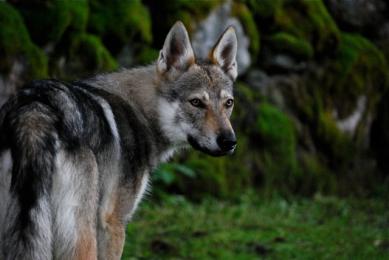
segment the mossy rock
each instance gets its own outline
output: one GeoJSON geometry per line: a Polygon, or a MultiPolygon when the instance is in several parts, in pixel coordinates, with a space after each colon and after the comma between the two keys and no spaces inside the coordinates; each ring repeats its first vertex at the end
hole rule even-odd
{"type": "Polygon", "coordinates": [[[67,1],[70,2],[68,8],[71,18],[71,22],[69,26],[71,30],[78,32],[82,32],[86,30],[88,22],[89,16],[89,7],[88,0],[79,0],[75,1],[67,1]]]}
{"type": "Polygon", "coordinates": [[[46,1],[31,1],[23,0],[21,1],[15,1],[13,4],[21,13],[25,21],[33,41],[41,46],[43,46],[48,43],[54,42],[54,43],[59,41],[67,29],[80,32],[85,30],[88,18],[89,9],[87,0],[69,1],[58,1],[54,0],[46,1]]]}
{"type": "Polygon", "coordinates": [[[359,35],[343,33],[341,39],[341,43],[334,59],[328,67],[323,83],[326,93],[331,95],[333,104],[327,104],[327,106],[334,105],[339,114],[340,118],[346,117],[356,108],[356,102],[360,96],[366,96],[371,104],[368,106],[373,107],[379,99],[381,95],[387,88],[389,80],[388,66],[383,53],[372,43],[367,39],[359,35]]]}
{"type": "Polygon", "coordinates": [[[292,190],[296,189],[298,184],[297,181],[301,173],[297,159],[296,152],[297,147],[296,134],[292,120],[284,113],[276,107],[268,103],[262,103],[259,108],[257,121],[255,127],[262,144],[261,153],[261,158],[263,170],[265,177],[265,187],[272,189],[277,188],[279,192],[283,192],[287,193],[292,190]]]}
{"type": "Polygon", "coordinates": [[[320,146],[321,151],[325,153],[329,157],[331,166],[336,169],[337,165],[341,167],[344,163],[349,161],[357,151],[355,146],[353,145],[352,140],[350,136],[340,131],[340,130],[337,126],[335,121],[330,112],[322,112],[318,118],[318,122],[316,128],[317,141],[320,146]]]}
{"type": "Polygon", "coordinates": [[[148,44],[152,42],[151,21],[148,9],[144,6],[140,0],[123,0],[119,1],[103,0],[90,0],[90,16],[88,24],[88,30],[93,33],[101,36],[107,47],[115,54],[117,54],[125,44],[129,44],[131,41],[136,40],[137,44],[148,44]]]}
{"type": "Polygon", "coordinates": [[[172,1],[168,1],[172,4],[173,9],[180,10],[184,10],[199,18],[204,17],[213,9],[223,3],[223,0],[204,1],[200,0],[201,1],[181,0],[176,0],[178,1],[174,1],[174,5],[172,1]]]}
{"type": "Polygon", "coordinates": [[[232,7],[232,15],[238,18],[242,24],[244,28],[245,32],[250,40],[250,44],[249,49],[252,57],[255,62],[255,58],[256,59],[259,52],[260,46],[260,34],[255,21],[252,13],[248,7],[244,4],[235,1],[232,7]]]}
{"type": "Polygon", "coordinates": [[[86,74],[94,73],[96,72],[111,71],[117,68],[118,66],[116,61],[105,47],[101,41],[97,36],[89,34],[81,34],[74,37],[71,46],[69,54],[68,53],[70,64],[71,70],[78,71],[78,72],[82,71],[86,74]]]}
{"type": "Polygon", "coordinates": [[[2,58],[0,62],[0,71],[3,73],[7,73],[15,60],[20,59],[27,65],[27,72],[25,76],[27,80],[34,78],[41,78],[47,76],[47,58],[43,52],[36,46],[32,43],[30,37],[21,17],[17,10],[16,10],[10,5],[0,1],[0,55],[2,58]]]}
{"type": "Polygon", "coordinates": [[[294,154],[294,149],[296,144],[295,135],[295,131],[293,127],[292,121],[288,117],[288,116],[276,107],[272,105],[267,103],[262,103],[259,108],[258,116],[255,128],[266,146],[269,145],[269,148],[273,151],[285,155],[290,154],[294,154]]]}
{"type": "Polygon", "coordinates": [[[309,41],[303,38],[299,38],[291,34],[284,32],[278,32],[278,33],[271,35],[269,41],[272,49],[279,52],[284,52],[291,55],[304,60],[313,58],[314,54],[314,50],[309,41]]]}
{"type": "Polygon", "coordinates": [[[336,50],[340,39],[340,32],[335,22],[327,10],[324,4],[321,0],[309,1],[311,0],[300,0],[296,1],[285,1],[282,7],[276,10],[274,19],[276,27],[278,27],[280,31],[286,32],[298,38],[302,38],[311,43],[315,51],[318,56],[328,56],[336,50]]]}
{"type": "Polygon", "coordinates": [[[309,196],[314,195],[318,193],[323,194],[332,194],[336,192],[338,188],[336,174],[330,171],[325,164],[322,159],[320,159],[318,154],[313,153],[303,152],[299,157],[301,163],[300,163],[303,174],[300,184],[299,189],[299,194],[307,195],[309,196]]]}
{"type": "Polygon", "coordinates": [[[153,48],[160,48],[163,44],[167,33],[174,23],[179,20],[184,23],[189,34],[193,33],[194,26],[203,19],[216,7],[220,6],[225,1],[221,0],[209,0],[211,1],[203,0],[196,1],[188,0],[179,0],[175,1],[165,0],[161,0],[157,1],[145,1],[150,10],[153,23],[153,48]]]}
{"type": "Polygon", "coordinates": [[[31,45],[28,50],[28,51],[25,56],[26,61],[28,68],[28,75],[26,80],[34,79],[38,78],[44,78],[48,76],[48,59],[44,52],[36,46],[35,45],[31,45]]]}
{"type": "Polygon", "coordinates": [[[244,0],[243,2],[250,8],[254,14],[259,16],[263,18],[266,18],[273,17],[278,10],[282,8],[283,4],[286,1],[282,0],[260,0],[262,1],[255,0],[244,0]]]}
{"type": "Polygon", "coordinates": [[[257,118],[257,105],[263,98],[258,90],[254,89],[250,86],[239,80],[234,86],[235,98],[235,104],[234,110],[232,114],[232,119],[233,125],[240,126],[239,132],[245,135],[255,135],[255,132],[252,127],[255,123],[257,118]]]}

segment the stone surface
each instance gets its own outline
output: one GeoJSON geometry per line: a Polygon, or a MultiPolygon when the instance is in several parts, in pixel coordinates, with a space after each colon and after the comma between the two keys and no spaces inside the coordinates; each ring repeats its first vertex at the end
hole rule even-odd
{"type": "Polygon", "coordinates": [[[207,57],[210,50],[223,32],[228,26],[232,26],[235,28],[238,40],[238,51],[237,56],[238,70],[239,74],[245,73],[251,64],[251,60],[249,50],[249,39],[245,34],[242,25],[239,20],[231,16],[231,1],[229,1],[212,11],[207,18],[200,22],[192,37],[193,40],[192,44],[195,52],[198,57],[205,58],[207,57]]]}

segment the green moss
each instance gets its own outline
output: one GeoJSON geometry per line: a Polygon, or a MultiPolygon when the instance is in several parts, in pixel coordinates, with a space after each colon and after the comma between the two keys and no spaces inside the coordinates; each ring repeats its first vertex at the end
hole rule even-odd
{"type": "Polygon", "coordinates": [[[310,59],[314,56],[314,51],[310,43],[306,40],[302,38],[298,38],[295,36],[288,33],[282,32],[280,32],[275,34],[270,37],[270,41],[271,47],[278,51],[285,52],[286,52],[295,56],[302,59],[310,59]]]}
{"type": "Polygon", "coordinates": [[[180,10],[185,10],[185,11],[190,13],[194,16],[200,18],[200,17],[204,17],[214,8],[218,6],[223,3],[223,0],[204,1],[202,0],[198,1],[186,0],[177,0],[173,5],[173,9],[180,10]]]}
{"type": "Polygon", "coordinates": [[[378,100],[382,93],[386,88],[388,84],[388,66],[383,53],[372,43],[365,38],[359,35],[343,33],[341,39],[341,43],[335,57],[329,66],[323,83],[326,88],[325,91],[331,93],[333,104],[328,104],[336,107],[341,118],[346,116],[354,111],[358,97],[364,95],[369,97],[369,101],[373,104],[378,100]]]}
{"type": "Polygon", "coordinates": [[[28,3],[27,1],[23,1],[15,5],[20,11],[25,21],[29,31],[33,40],[40,45],[53,41],[58,41],[71,21],[71,18],[67,10],[67,6],[66,1],[60,1],[38,2],[28,3]]]}
{"type": "Polygon", "coordinates": [[[44,78],[48,76],[48,59],[44,52],[36,46],[32,44],[30,47],[28,47],[25,53],[25,57],[29,70],[28,78],[27,80],[38,78],[44,78]]]}
{"type": "Polygon", "coordinates": [[[167,0],[159,0],[157,1],[147,1],[146,5],[147,3],[150,7],[150,10],[156,10],[152,17],[153,23],[153,39],[154,47],[158,47],[162,46],[166,36],[166,34],[174,23],[178,20],[181,20],[185,25],[190,35],[193,32],[194,26],[209,14],[211,10],[223,3],[223,0],[213,0],[209,1],[205,0],[196,1],[188,0],[179,0],[175,1],[167,0]],[[160,15],[165,14],[167,15],[160,15]]]}
{"type": "Polygon", "coordinates": [[[138,53],[136,59],[138,64],[143,64],[141,65],[149,64],[157,60],[159,53],[159,51],[155,49],[148,47],[144,47],[146,48],[142,48],[138,53]]]}
{"type": "Polygon", "coordinates": [[[250,40],[250,44],[249,48],[250,48],[251,55],[253,58],[253,60],[255,60],[259,52],[260,46],[260,35],[253,16],[251,12],[246,5],[242,4],[243,3],[234,2],[234,3],[232,7],[232,15],[237,17],[241,22],[244,28],[245,32],[249,38],[250,40]]]}
{"type": "Polygon", "coordinates": [[[255,128],[262,143],[262,152],[261,157],[263,170],[265,175],[266,187],[277,188],[279,192],[286,192],[294,189],[297,185],[298,176],[300,173],[296,155],[296,133],[292,122],[287,115],[271,104],[263,103],[259,108],[258,116],[255,128]]]}
{"type": "Polygon", "coordinates": [[[238,134],[238,145],[234,154],[229,156],[215,158],[200,153],[196,151],[192,152],[189,157],[185,159],[185,163],[196,172],[196,178],[188,181],[182,190],[192,190],[197,192],[193,194],[192,198],[200,198],[206,194],[226,198],[233,198],[252,185],[252,173],[249,168],[250,166],[250,156],[247,156],[248,150],[248,140],[243,136],[238,134]]]}
{"type": "Polygon", "coordinates": [[[313,44],[315,45],[317,52],[330,52],[335,49],[340,39],[340,32],[334,20],[328,12],[323,2],[318,0],[314,1],[306,0],[301,0],[302,5],[306,8],[305,12],[306,12],[309,18],[309,22],[311,22],[314,29],[311,37],[317,37],[317,39],[313,39],[313,44]]]}
{"type": "Polygon", "coordinates": [[[108,71],[116,69],[118,65],[114,59],[98,37],[88,34],[81,34],[75,37],[74,37],[70,53],[69,52],[70,60],[72,61],[74,69],[78,69],[82,71],[86,69],[88,73],[89,72],[108,71]]]}
{"type": "Polygon", "coordinates": [[[215,158],[207,157],[201,154],[194,152],[188,159],[186,164],[190,167],[195,170],[197,176],[196,180],[192,180],[192,183],[187,183],[189,190],[195,190],[197,194],[193,194],[192,198],[198,199],[206,194],[221,197],[226,197],[228,194],[228,189],[227,174],[228,170],[225,164],[225,160],[215,160],[215,158]]]}
{"type": "Polygon", "coordinates": [[[71,3],[68,5],[68,9],[71,17],[71,21],[70,26],[74,31],[80,32],[84,32],[86,29],[88,21],[89,15],[89,9],[88,0],[79,0],[75,1],[67,1],[71,3]]]}
{"type": "Polygon", "coordinates": [[[274,106],[267,103],[264,103],[260,106],[257,121],[256,128],[262,139],[264,140],[265,144],[269,144],[269,148],[273,151],[285,155],[294,153],[295,143],[296,145],[295,135],[292,122],[284,113],[274,106]]]}
{"type": "Polygon", "coordinates": [[[32,43],[29,35],[21,17],[17,11],[13,7],[6,3],[0,1],[0,53],[2,58],[0,61],[0,72],[7,72],[10,68],[15,60],[16,59],[21,59],[26,62],[28,71],[27,80],[36,77],[43,77],[47,76],[47,59],[43,52],[32,43]]]}
{"type": "Polygon", "coordinates": [[[257,110],[257,104],[263,99],[259,91],[240,81],[239,81],[234,85],[235,91],[235,103],[236,105],[232,114],[232,119],[233,125],[240,126],[239,133],[247,135],[255,135],[255,130],[254,132],[252,127],[255,123],[257,110]]]}
{"type": "Polygon", "coordinates": [[[331,194],[337,191],[337,182],[336,177],[326,166],[318,157],[318,155],[313,153],[303,153],[300,157],[303,174],[303,179],[301,179],[299,193],[306,195],[313,195],[318,193],[323,194],[331,194]]]}
{"type": "Polygon", "coordinates": [[[90,0],[90,17],[88,25],[90,31],[103,37],[103,39],[107,39],[106,44],[111,43],[113,44],[112,48],[120,49],[120,46],[127,44],[136,37],[137,43],[151,43],[152,39],[151,26],[151,18],[148,9],[142,4],[140,0],[125,0],[121,1],[99,0],[90,0]]]}
{"type": "Polygon", "coordinates": [[[262,1],[254,0],[246,0],[244,1],[250,9],[251,10],[257,15],[261,17],[266,18],[274,16],[277,11],[282,8],[284,1],[285,0],[260,0],[262,1]]]}
{"type": "Polygon", "coordinates": [[[318,55],[325,55],[328,53],[332,53],[337,47],[340,37],[340,32],[336,24],[328,12],[325,6],[321,0],[312,1],[306,0],[300,0],[287,2],[283,5],[283,8],[279,8],[275,14],[275,24],[280,30],[296,36],[298,38],[303,38],[311,43],[318,55]]]}
{"type": "Polygon", "coordinates": [[[356,152],[355,148],[350,137],[339,130],[332,116],[329,112],[322,112],[319,116],[318,120],[317,129],[317,138],[318,142],[321,147],[321,151],[325,153],[331,160],[332,167],[340,167],[352,157],[356,152]]]}

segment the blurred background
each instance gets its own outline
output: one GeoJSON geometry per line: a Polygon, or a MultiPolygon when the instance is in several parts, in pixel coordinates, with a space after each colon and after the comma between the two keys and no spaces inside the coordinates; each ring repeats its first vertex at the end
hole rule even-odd
{"type": "Polygon", "coordinates": [[[255,259],[259,258],[296,259],[328,258],[389,259],[389,69],[389,4],[383,0],[208,0],[142,0],[69,0],[65,1],[9,0],[0,2],[0,105],[24,83],[36,78],[55,78],[73,80],[124,67],[147,65],[154,61],[169,29],[178,20],[183,21],[191,36],[195,53],[204,57],[227,25],[235,25],[239,43],[238,57],[239,77],[235,85],[235,105],[233,121],[238,138],[238,147],[234,155],[221,158],[212,158],[194,151],[183,152],[171,162],[161,165],[154,174],[152,191],[130,225],[123,259],[159,259],[164,258],[187,259],[255,259]]]}

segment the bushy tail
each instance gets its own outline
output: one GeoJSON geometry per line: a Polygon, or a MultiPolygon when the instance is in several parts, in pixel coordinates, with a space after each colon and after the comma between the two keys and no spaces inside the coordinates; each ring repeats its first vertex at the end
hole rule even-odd
{"type": "Polygon", "coordinates": [[[52,241],[51,221],[52,221],[49,197],[53,170],[54,171],[54,162],[58,137],[55,128],[57,118],[50,108],[38,102],[32,102],[34,103],[22,104],[9,110],[3,117],[2,132],[3,139],[1,142],[9,148],[12,156],[13,165],[10,192],[15,201],[11,203],[4,223],[7,225],[3,240],[2,249],[4,255],[4,259],[52,259],[51,245],[52,241]]]}

